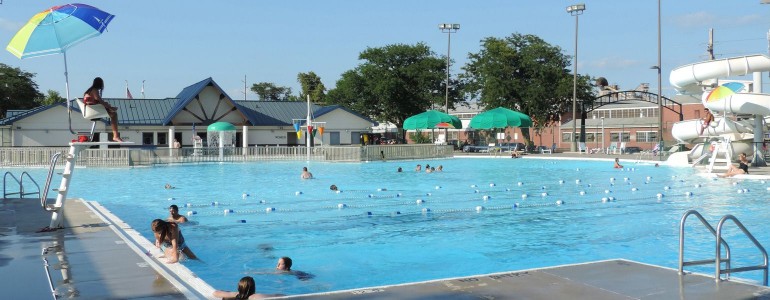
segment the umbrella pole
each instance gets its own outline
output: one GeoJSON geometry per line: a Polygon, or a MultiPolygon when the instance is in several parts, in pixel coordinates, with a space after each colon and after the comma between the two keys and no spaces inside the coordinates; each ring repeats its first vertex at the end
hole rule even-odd
{"type": "Polygon", "coordinates": [[[68,115],[68,119],[69,129],[72,134],[76,134],[76,132],[72,129],[71,116],[71,105],[69,89],[68,76],[68,71],[67,60],[66,51],[64,51],[63,54],[64,59],[64,63],[65,73],[64,71],[65,79],[65,90],[66,100],[68,115]]]}

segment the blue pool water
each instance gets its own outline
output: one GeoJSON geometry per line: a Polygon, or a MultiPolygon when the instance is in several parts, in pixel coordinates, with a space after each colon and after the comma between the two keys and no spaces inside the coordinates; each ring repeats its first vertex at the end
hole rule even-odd
{"type": "MultiPolygon", "coordinates": [[[[724,214],[735,214],[764,245],[770,245],[770,234],[766,220],[770,214],[768,185],[764,181],[714,180],[698,176],[692,169],[660,167],[626,162],[627,170],[612,169],[612,163],[563,160],[462,158],[458,159],[366,163],[272,162],[233,164],[205,164],[123,169],[76,169],[69,196],[96,200],[151,239],[150,220],[166,217],[169,204],[178,204],[183,215],[195,210],[191,224],[182,227],[188,245],[202,260],[183,263],[215,288],[233,290],[240,276],[253,275],[260,292],[295,294],[356,288],[619,258],[676,268],[678,253],[678,223],[685,210],[697,209],[714,225],[724,214]],[[286,255],[294,259],[294,268],[316,276],[306,281],[272,272],[277,259],[286,255]],[[415,164],[443,165],[445,171],[430,174],[413,172],[415,164]],[[300,180],[301,167],[308,166],[317,179],[300,180]],[[343,192],[339,193],[328,190],[333,183],[343,192]],[[165,183],[174,185],[177,189],[164,190],[165,183]]],[[[688,226],[687,260],[713,258],[714,240],[693,217],[688,226]]],[[[761,264],[761,256],[731,223],[725,230],[737,266],[761,264]]],[[[733,275],[759,281],[760,271],[733,275]]],[[[687,269],[712,274],[714,266],[687,269]]]]}

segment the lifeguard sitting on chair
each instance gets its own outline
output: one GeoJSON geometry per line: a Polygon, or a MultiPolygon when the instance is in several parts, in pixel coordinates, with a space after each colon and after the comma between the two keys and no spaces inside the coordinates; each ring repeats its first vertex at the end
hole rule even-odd
{"type": "MultiPolygon", "coordinates": [[[[85,106],[98,105],[102,105],[110,118],[110,122],[113,133],[113,137],[112,140],[116,142],[124,142],[120,137],[118,130],[118,126],[117,109],[102,99],[101,95],[104,87],[104,82],[100,77],[96,77],[93,81],[92,85],[84,94],[83,101],[85,106]]],[[[85,115],[85,109],[81,108],[82,109],[85,115]]]]}

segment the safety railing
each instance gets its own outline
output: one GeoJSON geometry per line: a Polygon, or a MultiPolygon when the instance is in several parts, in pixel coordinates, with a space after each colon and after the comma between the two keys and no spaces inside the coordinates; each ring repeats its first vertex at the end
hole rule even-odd
{"type": "MultiPolygon", "coordinates": [[[[232,147],[218,148],[214,147],[184,148],[141,148],[137,147],[112,149],[87,149],[82,151],[76,161],[77,166],[96,167],[113,167],[146,166],[157,164],[180,163],[261,161],[272,160],[304,160],[349,162],[362,161],[397,160],[437,158],[453,157],[454,153],[453,147],[449,145],[419,144],[398,144],[400,145],[332,146],[321,146],[308,148],[301,146],[273,146],[232,147]]],[[[5,147],[0,149],[0,166],[25,167],[50,167],[50,161],[43,162],[41,157],[45,155],[50,158],[53,154],[66,152],[69,148],[17,147],[5,147]]],[[[64,167],[60,160],[55,165],[64,167]]]]}
{"type": "Polygon", "coordinates": [[[766,250],[736,217],[728,214],[722,217],[717,225],[716,236],[716,268],[715,275],[717,280],[720,280],[722,274],[727,274],[728,278],[731,273],[759,270],[763,270],[763,285],[768,286],[768,256],[766,250]],[[763,262],[761,265],[731,268],[728,263],[724,269],[721,268],[721,261],[720,257],[721,249],[719,246],[722,241],[722,233],[723,225],[728,220],[732,221],[742,232],[757,248],[763,254],[763,262]]]}
{"type": "MultiPolygon", "coordinates": [[[[716,259],[697,260],[693,261],[685,262],[684,257],[685,228],[687,218],[691,215],[693,215],[698,218],[703,226],[706,227],[716,238],[717,232],[701,214],[694,210],[688,210],[683,215],[680,222],[679,235],[679,258],[678,271],[680,275],[684,274],[682,269],[686,266],[700,265],[716,263],[716,259]]],[[[722,245],[725,247],[726,251],[725,250],[726,257],[722,259],[729,268],[730,260],[730,248],[726,241],[721,241],[722,245]]]]}
{"type": "Polygon", "coordinates": [[[764,286],[768,284],[768,258],[767,253],[762,246],[737,218],[731,215],[726,215],[721,218],[716,229],[711,226],[700,213],[694,210],[688,210],[683,215],[680,222],[679,235],[679,252],[678,271],[680,275],[684,274],[684,267],[688,266],[710,264],[715,264],[715,280],[720,281],[722,274],[726,274],[726,279],[729,279],[731,273],[758,270],[764,270],[763,282],[764,286]],[[730,248],[728,244],[722,237],[722,230],[724,223],[728,220],[733,221],[747,238],[749,238],[763,255],[763,264],[760,265],[734,268],[731,267],[731,259],[730,248]],[[688,261],[684,261],[685,226],[687,218],[692,215],[696,216],[700,221],[716,238],[716,242],[715,259],[710,259],[688,261]],[[722,257],[722,246],[725,250],[725,257],[722,257]],[[723,262],[725,266],[724,270],[722,267],[723,262]]]}
{"type": "Polygon", "coordinates": [[[40,195],[40,190],[39,186],[31,176],[30,174],[25,171],[20,174],[21,179],[18,178],[9,171],[4,173],[3,184],[3,198],[5,199],[9,197],[7,196],[18,195],[20,199],[28,195],[32,195],[36,194],[40,195]],[[24,179],[26,178],[33,183],[38,190],[30,192],[25,191],[24,184],[24,179]],[[8,179],[9,177],[15,182],[18,187],[18,192],[7,192],[8,184],[8,179]]]}
{"type": "MultiPolygon", "coordinates": [[[[52,155],[50,162],[49,170],[47,175],[46,180],[42,194],[40,195],[40,199],[41,205],[44,210],[49,211],[47,204],[47,199],[48,191],[50,190],[50,186],[58,159],[63,154],[60,152],[52,155]]],[[[67,176],[69,175],[64,175],[67,176]]]]}

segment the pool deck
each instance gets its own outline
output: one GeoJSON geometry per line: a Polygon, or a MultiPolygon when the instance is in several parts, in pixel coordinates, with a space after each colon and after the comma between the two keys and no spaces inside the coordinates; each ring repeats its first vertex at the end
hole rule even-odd
{"type": "MultiPolygon", "coordinates": [[[[36,232],[50,223],[50,213],[43,210],[36,199],[0,199],[0,273],[7,279],[13,276],[14,280],[0,280],[0,290],[6,299],[54,299],[45,270],[50,270],[51,282],[59,298],[96,299],[211,299],[212,287],[198,278],[182,264],[167,265],[155,258],[156,253],[146,253],[154,247],[133,229],[95,202],[71,199],[66,202],[64,213],[64,228],[51,232],[36,232]]],[[[528,270],[516,270],[500,273],[325,293],[284,297],[292,299],[770,299],[770,288],[737,281],[715,281],[713,277],[701,274],[678,275],[674,269],[618,259],[612,260],[528,270]]],[[[586,158],[610,160],[619,155],[558,154],[527,155],[526,158],[586,158]]],[[[768,175],[767,168],[752,168],[752,175],[761,171],[768,175]]]]}

